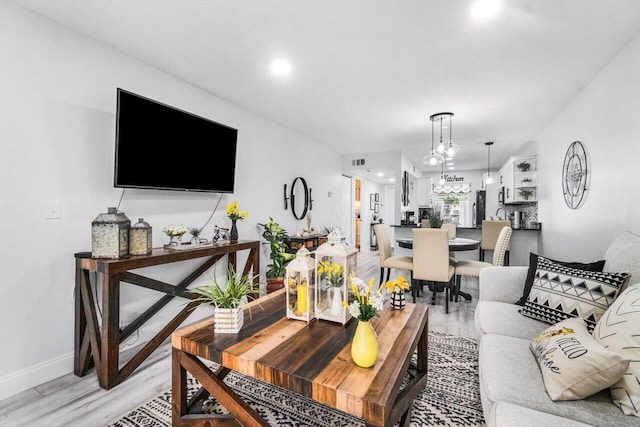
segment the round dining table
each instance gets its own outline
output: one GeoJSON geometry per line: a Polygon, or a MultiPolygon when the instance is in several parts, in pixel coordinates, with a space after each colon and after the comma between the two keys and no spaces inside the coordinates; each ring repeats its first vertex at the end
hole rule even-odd
{"type": "MultiPolygon", "coordinates": [[[[478,249],[480,245],[480,241],[475,239],[455,237],[457,238],[449,239],[449,251],[465,251],[478,249]]],[[[407,237],[405,238],[398,238],[396,241],[399,247],[409,249],[413,248],[413,237],[407,237]]],[[[464,297],[465,300],[471,300],[472,298],[470,294],[461,291],[457,291],[459,295],[464,297]]]]}

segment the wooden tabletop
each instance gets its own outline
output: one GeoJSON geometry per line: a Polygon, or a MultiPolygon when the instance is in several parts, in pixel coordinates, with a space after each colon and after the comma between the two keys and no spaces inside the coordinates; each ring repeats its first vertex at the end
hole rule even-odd
{"type": "Polygon", "coordinates": [[[409,405],[426,383],[427,335],[428,305],[407,303],[403,310],[392,310],[386,306],[379,318],[371,319],[377,334],[379,347],[379,358],[373,368],[362,368],[355,365],[350,354],[351,343],[357,323],[355,319],[344,325],[322,320],[304,321],[287,319],[285,313],[285,295],[283,289],[252,302],[245,310],[244,326],[238,334],[214,334],[213,318],[208,318],[174,332],[171,343],[175,349],[219,363],[225,367],[261,380],[293,391],[335,408],[365,419],[367,425],[391,425],[390,416],[399,417],[406,409],[394,404],[403,399],[403,406],[409,405]],[[404,376],[410,366],[411,357],[417,347],[420,354],[418,365],[420,383],[403,389],[401,400],[398,395],[404,376]]]}

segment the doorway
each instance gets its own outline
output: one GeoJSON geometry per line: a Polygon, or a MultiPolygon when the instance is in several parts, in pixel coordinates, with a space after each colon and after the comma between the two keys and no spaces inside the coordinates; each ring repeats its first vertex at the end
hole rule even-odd
{"type": "Polygon", "coordinates": [[[359,252],[361,245],[361,207],[362,209],[361,200],[361,180],[356,178],[355,180],[354,197],[354,206],[355,228],[355,247],[359,252]]]}

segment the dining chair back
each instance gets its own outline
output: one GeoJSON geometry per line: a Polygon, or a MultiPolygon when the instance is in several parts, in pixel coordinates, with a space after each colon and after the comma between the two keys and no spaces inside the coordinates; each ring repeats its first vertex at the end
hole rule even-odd
{"type": "MultiPolygon", "coordinates": [[[[456,237],[457,227],[455,224],[443,223],[440,228],[445,229],[448,231],[448,238],[451,239],[455,239],[456,237]]],[[[450,264],[455,266],[456,262],[457,264],[457,259],[454,252],[450,250],[449,255],[449,260],[450,264]]]]}
{"type": "Polygon", "coordinates": [[[374,232],[376,236],[380,261],[380,284],[383,283],[385,268],[386,270],[386,281],[388,281],[390,277],[390,272],[391,268],[408,271],[413,271],[413,261],[412,257],[402,256],[394,256],[387,226],[383,224],[376,224],[374,227],[374,232]]]}
{"type": "MultiPolygon", "coordinates": [[[[511,227],[511,222],[507,220],[503,221],[483,220],[482,225],[481,241],[479,251],[479,261],[485,261],[485,251],[489,250],[494,252],[498,238],[498,237],[503,227],[511,227]]],[[[509,244],[505,251],[510,251],[510,244],[509,244]]],[[[505,259],[508,260],[508,255],[505,255],[505,259]]]]}
{"type": "Polygon", "coordinates": [[[417,281],[428,281],[433,292],[432,299],[432,304],[435,304],[436,294],[441,288],[445,291],[446,307],[446,312],[448,313],[449,292],[451,287],[451,281],[455,271],[454,267],[450,265],[449,258],[448,231],[444,229],[434,229],[416,228],[412,230],[413,234],[413,268],[412,295],[415,303],[415,297],[419,288],[417,281]]]}
{"type": "Polygon", "coordinates": [[[508,226],[504,226],[500,231],[497,240],[494,251],[492,263],[470,260],[462,260],[457,263],[455,267],[455,284],[454,291],[455,301],[458,301],[458,294],[460,290],[461,278],[462,276],[479,278],[480,271],[484,268],[492,266],[503,266],[508,247],[510,246],[510,241],[512,234],[512,228],[508,226]]]}

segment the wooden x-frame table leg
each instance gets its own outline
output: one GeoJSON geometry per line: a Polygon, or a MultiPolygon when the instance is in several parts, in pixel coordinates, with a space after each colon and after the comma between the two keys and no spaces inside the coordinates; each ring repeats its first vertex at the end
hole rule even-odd
{"type": "Polygon", "coordinates": [[[216,373],[212,371],[196,357],[175,348],[172,351],[172,426],[208,426],[217,424],[251,426],[270,426],[267,422],[223,381],[229,370],[221,367],[216,373]],[[218,402],[228,410],[231,414],[190,414],[189,409],[196,406],[199,400],[205,399],[209,395],[213,396],[218,402]],[[203,387],[193,398],[188,399],[187,392],[187,370],[203,387]]]}

